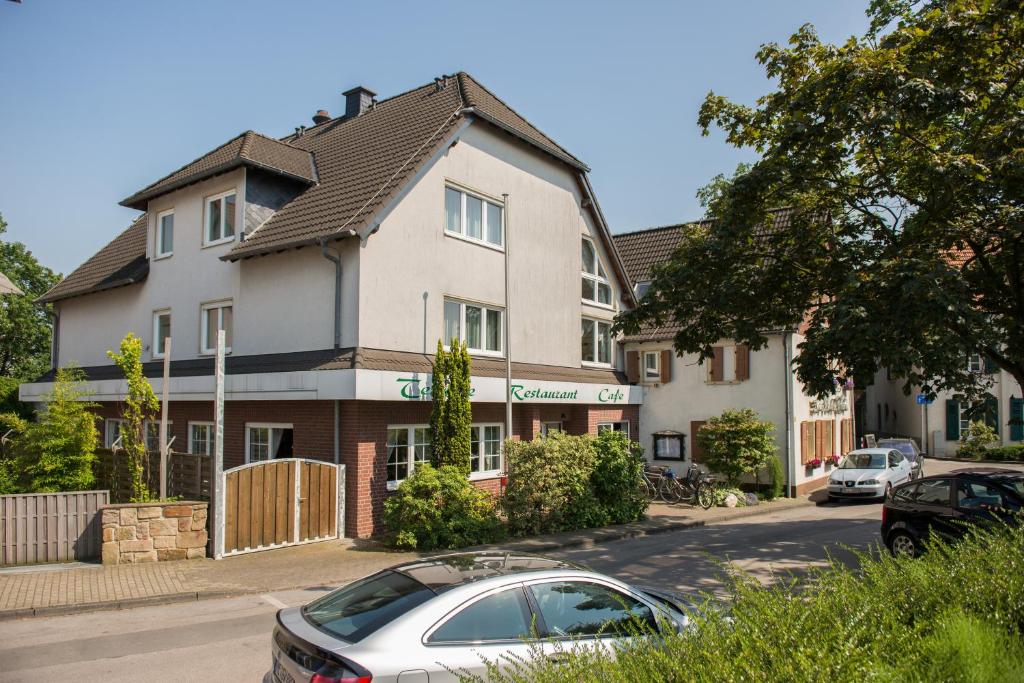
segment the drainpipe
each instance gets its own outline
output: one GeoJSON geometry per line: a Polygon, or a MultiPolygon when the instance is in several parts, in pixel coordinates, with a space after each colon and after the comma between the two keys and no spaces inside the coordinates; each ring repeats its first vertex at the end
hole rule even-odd
{"type": "Polygon", "coordinates": [[[60,323],[60,315],[56,308],[51,311],[52,319],[51,350],[51,361],[53,369],[59,368],[59,345],[60,323]]]}
{"type": "Polygon", "coordinates": [[[339,349],[341,346],[341,300],[342,268],[340,252],[337,248],[333,249],[333,255],[328,248],[324,237],[320,241],[321,250],[324,257],[333,263],[335,268],[334,297],[334,349],[339,349]]]}
{"type": "MultiPolygon", "coordinates": [[[[327,248],[326,239],[321,239],[320,243],[322,255],[334,264],[335,275],[334,279],[333,346],[336,351],[341,348],[341,302],[342,268],[340,252],[335,246],[333,253],[327,248]]],[[[336,398],[333,402],[333,455],[335,464],[340,464],[340,401],[336,398]]]]}
{"type": "Polygon", "coordinates": [[[793,482],[793,469],[792,465],[793,453],[792,396],[792,373],[791,366],[792,360],[790,351],[792,332],[786,331],[783,335],[784,375],[785,399],[786,449],[786,497],[795,497],[795,486],[793,482]]]}

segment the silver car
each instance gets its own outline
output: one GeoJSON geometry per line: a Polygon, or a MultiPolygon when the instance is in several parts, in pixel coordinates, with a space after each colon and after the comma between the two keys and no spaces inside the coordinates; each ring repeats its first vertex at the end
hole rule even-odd
{"type": "Polygon", "coordinates": [[[402,564],[347,585],[303,607],[283,609],[278,614],[272,641],[272,678],[279,683],[307,681],[314,683],[433,683],[459,680],[459,674],[486,675],[486,661],[500,662],[510,656],[528,658],[538,653],[555,658],[570,648],[612,645],[647,629],[683,629],[688,627],[693,603],[684,596],[660,590],[636,588],[571,563],[533,555],[491,552],[450,554],[402,564]]]}

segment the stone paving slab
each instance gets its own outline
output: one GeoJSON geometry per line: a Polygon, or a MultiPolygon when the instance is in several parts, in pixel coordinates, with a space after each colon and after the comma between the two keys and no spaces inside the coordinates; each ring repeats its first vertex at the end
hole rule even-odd
{"type": "MultiPolygon", "coordinates": [[[[218,561],[212,559],[110,566],[78,564],[56,572],[49,567],[34,571],[19,568],[15,571],[0,571],[0,620],[15,618],[128,607],[165,602],[178,602],[311,587],[333,587],[420,555],[416,553],[392,551],[375,542],[343,539],[234,556],[218,561]]],[[[683,506],[652,505],[645,521],[507,542],[494,547],[525,552],[545,552],[561,548],[594,546],[617,540],[673,531],[814,504],[809,497],[780,500],[751,507],[702,509],[683,506]]]]}

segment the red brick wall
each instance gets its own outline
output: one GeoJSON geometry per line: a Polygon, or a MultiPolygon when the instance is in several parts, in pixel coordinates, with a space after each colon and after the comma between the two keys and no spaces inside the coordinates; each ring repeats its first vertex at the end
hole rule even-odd
{"type": "MultiPolygon", "coordinates": [[[[340,406],[341,460],[346,466],[346,510],[345,535],[351,537],[366,537],[384,532],[382,519],[383,503],[388,495],[386,467],[386,432],[388,425],[429,423],[430,402],[395,402],[341,401],[340,406]]],[[[333,405],[331,401],[227,401],[225,407],[224,467],[229,468],[244,464],[245,424],[254,422],[289,423],[294,427],[294,456],[333,462],[333,405]]],[[[541,422],[562,421],[566,431],[571,434],[596,433],[598,422],[628,420],[633,438],[639,433],[639,406],[613,406],[537,404],[513,406],[513,438],[532,439],[539,435],[541,422]]],[[[213,421],[213,410],[211,402],[178,402],[169,404],[170,435],[176,436],[175,450],[187,451],[187,425],[189,421],[213,421]]],[[[505,422],[505,405],[473,404],[473,422],[505,422]]],[[[474,482],[479,487],[495,494],[500,493],[500,477],[474,482]]],[[[118,404],[104,403],[98,411],[102,417],[118,417],[118,404]]]]}

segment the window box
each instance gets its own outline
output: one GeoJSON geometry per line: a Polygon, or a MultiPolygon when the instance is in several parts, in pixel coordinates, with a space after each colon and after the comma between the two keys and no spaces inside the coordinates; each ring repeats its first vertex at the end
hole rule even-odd
{"type": "Polygon", "coordinates": [[[471,353],[479,355],[503,356],[503,311],[497,308],[445,298],[444,305],[444,345],[449,348],[453,339],[466,344],[471,353]]]}
{"type": "Polygon", "coordinates": [[[504,243],[504,211],[502,205],[477,194],[449,185],[445,185],[445,209],[444,228],[446,234],[494,248],[503,249],[504,243]]]}

